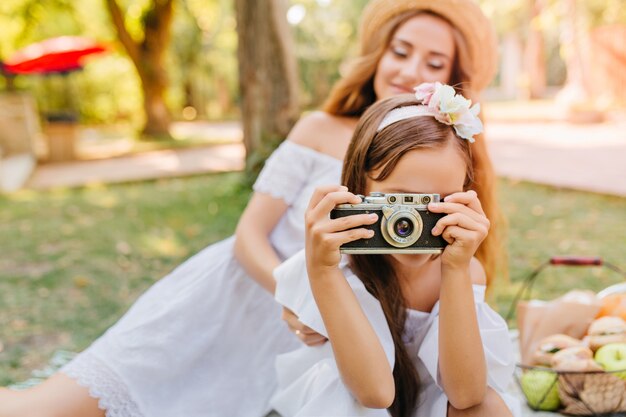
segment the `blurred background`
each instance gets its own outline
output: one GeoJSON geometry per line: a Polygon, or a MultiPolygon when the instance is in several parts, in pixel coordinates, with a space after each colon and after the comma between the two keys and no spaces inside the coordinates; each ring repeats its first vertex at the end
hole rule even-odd
{"type": "MultiPolygon", "coordinates": [[[[0,4],[0,272],[0,385],[26,379],[32,369],[41,368],[58,348],[79,351],[115,321],[146,287],[205,245],[231,234],[250,193],[250,184],[263,161],[300,114],[318,108],[356,48],[357,22],[366,0],[264,0],[3,0],[0,4]],[[282,106],[249,107],[254,87],[271,91],[282,106]],[[258,54],[265,56],[265,79],[250,71],[259,66],[258,54]],[[260,130],[250,128],[259,119],[260,130]],[[252,109],[242,117],[242,108],[252,109]]],[[[490,302],[505,315],[523,278],[552,255],[598,256],[626,269],[626,0],[481,0],[480,5],[494,23],[499,37],[500,63],[498,76],[484,94],[487,141],[499,176],[500,202],[509,227],[505,237],[508,263],[490,302]]],[[[601,289],[625,278],[597,267],[583,270],[567,267],[546,271],[534,288],[544,298],[556,297],[573,288],[601,289]]]]}
{"type": "MultiPolygon", "coordinates": [[[[0,80],[2,92],[23,92],[31,98],[43,123],[64,117],[78,119],[83,126],[105,127],[135,137],[143,132],[153,139],[171,135],[171,121],[240,120],[237,47],[238,41],[236,9],[233,0],[88,0],[77,2],[66,0],[5,0],[0,7],[0,58],[8,65],[16,53],[33,43],[60,36],[85,36],[104,49],[98,53],[87,54],[67,71],[42,70],[14,75],[9,64],[0,80]]],[[[500,41],[500,71],[485,97],[491,100],[558,100],[572,119],[601,120],[612,108],[626,104],[626,6],[623,0],[481,0],[481,4],[496,26],[500,41]]],[[[286,60],[296,59],[298,106],[300,110],[317,108],[338,76],[342,65],[354,53],[358,18],[366,0],[344,2],[329,0],[292,0],[285,3],[285,23],[290,27],[284,34],[293,38],[292,57],[280,57],[286,60]]],[[[284,22],[271,21],[266,24],[280,25],[284,22]]]]}

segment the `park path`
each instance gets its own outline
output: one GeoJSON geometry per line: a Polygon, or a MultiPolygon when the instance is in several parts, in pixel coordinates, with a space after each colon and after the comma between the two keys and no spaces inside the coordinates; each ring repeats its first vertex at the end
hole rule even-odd
{"type": "MultiPolygon", "coordinates": [[[[626,197],[626,120],[616,120],[600,124],[578,125],[555,121],[524,121],[512,122],[488,120],[486,124],[486,139],[496,172],[500,176],[561,187],[626,197]]],[[[59,187],[73,187],[96,183],[111,183],[239,170],[243,169],[245,152],[241,140],[241,127],[236,123],[196,124],[195,129],[211,130],[214,134],[230,137],[232,141],[224,144],[172,150],[154,151],[98,160],[39,165],[27,183],[27,188],[44,189],[59,187]]]]}

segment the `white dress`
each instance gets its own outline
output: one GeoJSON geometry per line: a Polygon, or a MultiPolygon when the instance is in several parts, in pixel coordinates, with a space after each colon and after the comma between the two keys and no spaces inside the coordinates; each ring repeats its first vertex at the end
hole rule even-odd
{"type": "MultiPolygon", "coordinates": [[[[274,363],[277,354],[295,349],[301,344],[280,318],[282,308],[269,293],[248,276],[233,255],[234,237],[207,247],[189,259],[143,294],[119,321],[61,371],[89,389],[91,395],[99,399],[100,406],[107,410],[106,417],[191,417],[198,416],[261,417],[269,411],[269,400],[276,387],[274,363]]],[[[271,242],[283,260],[304,247],[304,213],[314,188],[323,184],[339,184],[342,161],[286,140],[268,160],[254,187],[256,192],[269,194],[288,202],[289,208],[271,234],[271,242]]]]}
{"type": "MultiPolygon", "coordinates": [[[[342,382],[329,342],[319,347],[301,346],[294,351],[279,355],[276,361],[279,387],[270,404],[282,417],[345,416],[389,416],[387,410],[365,408],[357,402],[342,382]]],[[[417,407],[413,417],[446,417],[448,399],[441,387],[438,370],[438,343],[439,301],[429,313],[409,309],[403,338],[420,378],[420,388],[417,407]]],[[[484,302],[485,286],[473,285],[477,317],[484,348],[488,373],[488,385],[501,396],[515,417],[521,416],[521,409],[517,399],[505,392],[513,377],[515,348],[509,338],[506,322],[484,302]]],[[[301,322],[327,337],[323,322],[312,295],[306,273],[304,250],[279,266],[274,272],[277,283],[275,299],[298,315],[301,322]]],[[[392,338],[380,304],[365,288],[363,284],[348,267],[344,258],[340,266],[378,337],[392,368],[394,363],[394,347],[392,338]]]]}

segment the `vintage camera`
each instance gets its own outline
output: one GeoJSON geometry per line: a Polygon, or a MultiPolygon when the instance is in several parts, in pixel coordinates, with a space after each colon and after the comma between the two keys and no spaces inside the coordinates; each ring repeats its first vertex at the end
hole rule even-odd
{"type": "Polygon", "coordinates": [[[340,249],[342,253],[355,254],[421,253],[441,253],[448,243],[440,236],[432,236],[431,231],[436,223],[446,213],[432,213],[427,210],[427,205],[431,202],[440,202],[440,194],[429,194],[387,193],[373,192],[368,196],[361,196],[362,202],[358,204],[342,204],[337,206],[332,210],[330,215],[333,219],[357,214],[370,213],[378,213],[378,221],[373,225],[359,226],[374,230],[374,236],[369,239],[361,239],[343,244],[340,249]]]}

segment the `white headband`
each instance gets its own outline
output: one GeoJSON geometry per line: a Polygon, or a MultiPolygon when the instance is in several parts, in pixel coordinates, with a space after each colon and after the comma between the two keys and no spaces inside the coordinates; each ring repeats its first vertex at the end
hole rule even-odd
{"type": "Polygon", "coordinates": [[[377,133],[395,122],[419,116],[432,116],[441,123],[452,126],[459,137],[467,140],[471,143],[475,142],[473,136],[483,132],[483,126],[479,117],[480,107],[479,103],[472,105],[471,101],[456,93],[453,87],[437,82],[435,83],[424,83],[415,88],[415,97],[421,104],[395,108],[388,112],[383,119],[377,129],[377,133]]]}
{"type": "Polygon", "coordinates": [[[383,119],[378,127],[377,132],[379,132],[386,127],[390,125],[399,121],[414,117],[423,116],[430,116],[434,117],[435,113],[428,106],[422,105],[411,105],[408,106],[396,108],[387,113],[383,119]]]}

